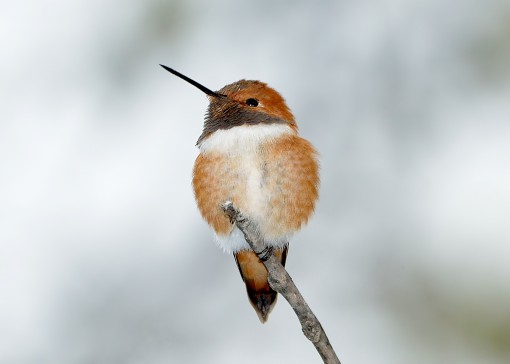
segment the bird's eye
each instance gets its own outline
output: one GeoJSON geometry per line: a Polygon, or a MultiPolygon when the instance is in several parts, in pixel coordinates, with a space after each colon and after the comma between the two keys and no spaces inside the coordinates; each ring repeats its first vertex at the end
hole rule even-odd
{"type": "Polygon", "coordinates": [[[259,104],[258,100],[253,98],[250,98],[246,100],[246,104],[249,106],[253,107],[257,107],[259,104]]]}

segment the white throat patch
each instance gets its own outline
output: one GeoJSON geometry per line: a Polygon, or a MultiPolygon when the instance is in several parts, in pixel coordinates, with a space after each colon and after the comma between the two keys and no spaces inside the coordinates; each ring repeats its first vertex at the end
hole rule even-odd
{"type": "Polygon", "coordinates": [[[292,134],[296,132],[288,125],[282,124],[259,124],[255,125],[244,125],[238,126],[228,129],[221,129],[214,132],[199,144],[200,151],[203,153],[212,152],[219,152],[236,154],[237,153],[243,153],[250,149],[257,147],[260,143],[269,139],[273,139],[286,134],[292,134]]]}

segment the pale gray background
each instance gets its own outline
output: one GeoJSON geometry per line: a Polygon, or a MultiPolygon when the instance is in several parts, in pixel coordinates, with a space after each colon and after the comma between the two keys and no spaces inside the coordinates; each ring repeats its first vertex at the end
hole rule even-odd
{"type": "Polygon", "coordinates": [[[266,325],[261,325],[248,302],[233,259],[217,248],[195,205],[189,180],[207,101],[202,93],[159,68],[158,62],[174,67],[215,90],[241,78],[264,80],[281,92],[294,112],[302,133],[321,152],[322,188],[316,214],[307,227],[292,240],[287,268],[322,322],[343,363],[509,363],[510,357],[510,5],[509,1],[414,0],[274,1],[69,1],[2,1],[0,11],[0,363],[318,363],[321,359],[302,335],[298,322],[286,302],[281,299],[266,325]]]}

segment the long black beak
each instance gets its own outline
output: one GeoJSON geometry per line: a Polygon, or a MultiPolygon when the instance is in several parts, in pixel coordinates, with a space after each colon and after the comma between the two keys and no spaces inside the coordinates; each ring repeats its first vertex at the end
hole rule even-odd
{"type": "Polygon", "coordinates": [[[197,82],[184,75],[177,71],[164,65],[160,64],[161,68],[162,67],[169,72],[175,75],[191,84],[196,87],[209,96],[214,97],[225,97],[225,95],[217,93],[211,90],[197,82]]]}

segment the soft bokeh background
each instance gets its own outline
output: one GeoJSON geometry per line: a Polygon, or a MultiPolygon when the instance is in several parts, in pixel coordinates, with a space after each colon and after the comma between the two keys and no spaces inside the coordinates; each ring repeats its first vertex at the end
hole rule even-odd
{"type": "Polygon", "coordinates": [[[241,78],[266,80],[284,95],[298,120],[301,134],[315,144],[321,153],[322,177],[321,199],[309,226],[293,238],[287,268],[318,316],[343,363],[509,363],[510,357],[510,2],[494,0],[334,1],[144,1],[97,0],[64,2],[43,0],[1,2],[0,34],[0,363],[319,363],[320,358],[301,333],[299,324],[287,303],[281,299],[266,325],[261,325],[248,302],[233,259],[216,248],[212,235],[196,210],[189,180],[207,101],[201,92],[159,68],[159,62],[172,66],[215,90],[241,78]]]}

